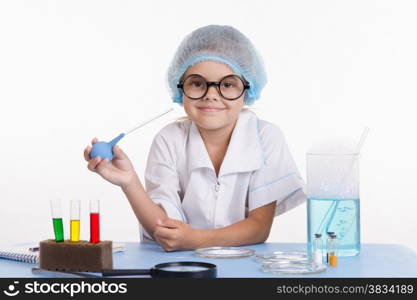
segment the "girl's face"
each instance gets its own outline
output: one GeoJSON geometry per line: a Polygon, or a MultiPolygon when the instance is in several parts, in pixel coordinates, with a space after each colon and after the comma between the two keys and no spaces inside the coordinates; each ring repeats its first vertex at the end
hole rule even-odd
{"type": "MultiPolygon", "coordinates": [[[[225,128],[234,124],[238,118],[241,111],[244,105],[244,98],[245,92],[240,98],[231,101],[225,99],[220,95],[216,86],[210,86],[206,94],[203,98],[194,101],[183,94],[183,102],[184,108],[189,118],[195,122],[198,127],[208,130],[215,130],[225,128]]],[[[183,77],[184,78],[191,74],[197,74],[201,76],[208,82],[218,82],[227,75],[240,75],[234,73],[227,65],[220,63],[208,61],[200,62],[188,68],[183,77]]]]}

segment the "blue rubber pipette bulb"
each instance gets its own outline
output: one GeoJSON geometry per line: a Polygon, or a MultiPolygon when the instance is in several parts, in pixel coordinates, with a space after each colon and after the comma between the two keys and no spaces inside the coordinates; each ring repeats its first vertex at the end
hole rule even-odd
{"type": "Polygon", "coordinates": [[[90,158],[94,158],[98,156],[103,160],[106,158],[108,158],[110,162],[113,158],[114,153],[113,152],[113,146],[117,144],[125,135],[126,134],[122,133],[109,142],[98,142],[94,144],[90,153],[90,158]]]}

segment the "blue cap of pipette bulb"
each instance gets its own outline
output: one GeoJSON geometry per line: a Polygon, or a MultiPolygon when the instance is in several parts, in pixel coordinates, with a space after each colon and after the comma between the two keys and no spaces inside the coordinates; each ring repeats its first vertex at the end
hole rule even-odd
{"type": "Polygon", "coordinates": [[[96,158],[98,155],[103,161],[106,157],[110,162],[113,158],[113,152],[112,147],[109,146],[109,143],[105,142],[98,142],[94,144],[90,153],[90,158],[96,158]]]}
{"type": "Polygon", "coordinates": [[[116,145],[119,140],[124,137],[125,133],[122,133],[119,135],[111,141],[109,142],[98,142],[94,144],[90,153],[90,158],[94,158],[98,156],[103,160],[107,158],[110,162],[113,158],[113,146],[116,145]]]}

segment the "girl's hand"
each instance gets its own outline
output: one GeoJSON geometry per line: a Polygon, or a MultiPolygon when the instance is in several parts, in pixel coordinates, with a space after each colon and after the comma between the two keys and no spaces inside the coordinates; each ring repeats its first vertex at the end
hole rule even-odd
{"type": "MultiPolygon", "coordinates": [[[[84,158],[88,163],[87,167],[90,171],[98,173],[102,177],[106,180],[110,182],[123,188],[128,186],[134,183],[138,178],[136,173],[131,162],[125,153],[124,153],[117,145],[113,147],[114,156],[112,161],[109,161],[107,158],[103,160],[99,157],[92,159],[90,158],[90,154],[92,147],[87,146],[84,151],[84,158]]],[[[96,137],[92,141],[92,146],[98,141],[96,137]]]]}
{"type": "Polygon", "coordinates": [[[199,237],[198,230],[194,229],[189,225],[183,222],[176,220],[167,218],[169,219],[158,220],[156,228],[154,231],[154,238],[165,251],[186,250],[192,250],[198,248],[199,241],[199,237]]]}

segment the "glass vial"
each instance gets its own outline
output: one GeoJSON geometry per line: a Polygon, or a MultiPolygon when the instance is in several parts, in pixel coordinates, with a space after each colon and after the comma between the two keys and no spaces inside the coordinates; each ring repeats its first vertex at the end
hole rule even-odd
{"type": "Polygon", "coordinates": [[[328,254],[329,252],[329,265],[333,267],[336,267],[338,264],[338,245],[337,236],[333,234],[330,238],[330,248],[328,254]]]}
{"type": "Polygon", "coordinates": [[[326,264],[329,264],[329,250],[331,246],[331,236],[334,235],[334,232],[327,232],[326,249],[326,264]]]}
{"type": "Polygon", "coordinates": [[[313,262],[317,265],[322,265],[323,263],[323,243],[322,239],[321,234],[315,234],[315,237],[313,241],[313,262]]]}

